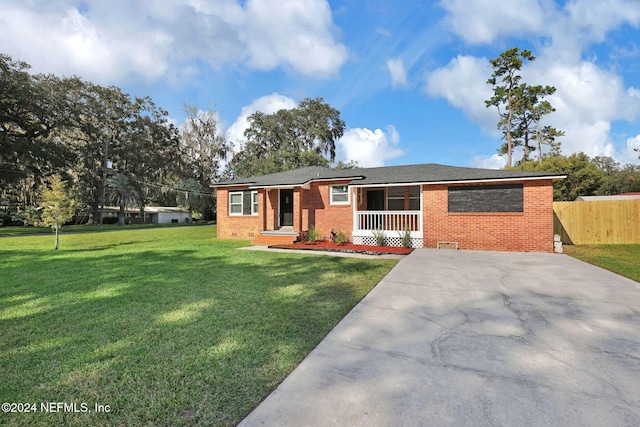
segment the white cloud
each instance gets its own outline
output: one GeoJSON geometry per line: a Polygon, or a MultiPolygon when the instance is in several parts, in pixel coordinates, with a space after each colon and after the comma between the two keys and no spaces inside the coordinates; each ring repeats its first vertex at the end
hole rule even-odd
{"type": "Polygon", "coordinates": [[[234,153],[239,151],[246,140],[244,136],[244,131],[249,127],[248,117],[255,112],[260,111],[266,114],[272,114],[283,109],[290,109],[294,108],[298,105],[293,99],[276,93],[271,93],[273,94],[261,97],[255,100],[249,105],[243,107],[240,114],[234,122],[228,129],[226,133],[227,140],[233,144],[234,153]]]}
{"type": "Polygon", "coordinates": [[[619,160],[622,164],[629,164],[627,163],[635,164],[639,164],[640,148],[640,134],[632,138],[627,139],[625,146],[622,151],[619,160]]]}
{"type": "Polygon", "coordinates": [[[249,0],[246,6],[247,24],[239,35],[245,40],[248,50],[250,64],[258,69],[269,70],[282,65],[307,76],[326,77],[334,75],[347,58],[346,47],[335,42],[332,35],[332,19],[330,7],[325,0],[316,0],[300,2],[291,0],[249,0]]]}
{"type": "Polygon", "coordinates": [[[499,154],[495,154],[489,157],[483,156],[477,156],[473,157],[470,163],[470,166],[479,168],[490,169],[503,169],[506,165],[506,157],[499,154]]]}
{"type": "Polygon", "coordinates": [[[365,128],[356,128],[347,130],[343,136],[337,143],[337,157],[345,162],[356,161],[360,167],[372,167],[383,166],[385,161],[404,155],[403,151],[399,147],[400,138],[399,134],[394,126],[387,126],[387,132],[384,132],[380,129],[372,130],[365,128]]]}
{"type": "Polygon", "coordinates": [[[311,0],[303,2],[272,0],[168,0],[161,2],[138,0],[117,0],[106,2],[99,0],[77,0],[16,2],[11,0],[0,0],[3,52],[34,65],[36,71],[68,75],[77,74],[98,83],[117,83],[136,76],[148,81],[155,81],[161,78],[178,79],[192,72],[194,60],[216,67],[241,64],[251,69],[268,70],[279,68],[314,78],[324,78],[335,75],[347,58],[346,48],[335,39],[331,11],[326,0],[311,0]]]}
{"type": "MultiPolygon", "coordinates": [[[[452,31],[470,43],[490,43],[505,35],[525,36],[532,33],[543,38],[545,42],[541,52],[535,52],[537,60],[524,66],[521,73],[527,83],[555,86],[558,92],[548,98],[557,111],[544,118],[546,123],[566,132],[566,136],[561,138],[563,154],[583,151],[591,156],[614,156],[620,160],[628,150],[624,147],[617,148],[611,136],[612,123],[620,120],[633,121],[640,115],[640,91],[634,87],[626,88],[622,77],[611,70],[599,66],[595,58],[591,61],[584,60],[584,51],[594,43],[602,42],[608,32],[626,23],[640,26],[640,2],[586,0],[579,2],[568,2],[562,11],[555,2],[539,2],[524,0],[505,3],[499,2],[502,7],[493,7],[485,1],[474,0],[470,1],[455,0],[441,4],[449,12],[448,23],[452,31]],[[510,21],[506,17],[512,16],[516,9],[520,16],[510,21]]],[[[492,95],[491,87],[485,83],[492,71],[488,59],[469,56],[459,56],[426,76],[426,89],[429,94],[445,99],[450,104],[462,110],[488,134],[499,138],[500,134],[496,129],[497,118],[496,109],[486,109],[484,101],[492,95]]],[[[490,164],[498,159],[494,156],[474,158],[474,165],[490,164]]]]}
{"type": "Polygon", "coordinates": [[[390,74],[393,88],[402,87],[407,87],[407,78],[405,69],[403,61],[399,57],[394,59],[389,59],[386,64],[390,74]]]}
{"type": "Polygon", "coordinates": [[[544,24],[544,16],[538,0],[442,0],[441,5],[449,14],[447,21],[452,30],[467,42],[473,44],[489,44],[502,37],[515,34],[521,35],[525,32],[533,32],[539,30],[544,24]]]}
{"type": "Polygon", "coordinates": [[[458,55],[445,66],[430,73],[426,76],[427,82],[426,90],[430,95],[446,99],[452,105],[463,110],[471,120],[481,125],[486,132],[497,134],[496,127],[498,115],[495,109],[486,107],[484,101],[492,97],[492,91],[489,85],[485,84],[486,80],[490,77],[490,72],[487,59],[468,56],[458,55]]]}

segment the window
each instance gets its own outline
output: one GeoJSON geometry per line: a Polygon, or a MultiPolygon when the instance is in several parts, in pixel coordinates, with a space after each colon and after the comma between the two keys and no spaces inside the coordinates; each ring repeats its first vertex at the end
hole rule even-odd
{"type": "Polygon", "coordinates": [[[253,215],[258,214],[258,205],[259,207],[258,198],[258,192],[256,191],[252,191],[251,195],[252,197],[252,203],[251,214],[253,215]]]}
{"type": "Polygon", "coordinates": [[[405,187],[389,187],[387,190],[387,209],[391,211],[399,211],[404,210],[404,205],[405,187]]]}
{"type": "Polygon", "coordinates": [[[448,192],[448,208],[449,212],[523,212],[523,184],[514,184],[512,185],[494,185],[472,186],[461,186],[449,187],[448,192]]]}
{"type": "Polygon", "coordinates": [[[243,211],[243,192],[233,192],[229,194],[229,215],[242,215],[243,211]]]}
{"type": "Polygon", "coordinates": [[[405,198],[408,193],[408,209],[416,211],[421,209],[420,206],[420,186],[396,186],[387,188],[387,209],[391,211],[398,211],[405,210],[405,198]]]}
{"type": "Polygon", "coordinates": [[[258,199],[258,191],[238,191],[229,193],[229,215],[257,215],[259,206],[258,199]]]}
{"type": "Polygon", "coordinates": [[[349,192],[348,185],[332,185],[330,188],[330,204],[349,204],[349,192]]]}
{"type": "Polygon", "coordinates": [[[420,202],[421,198],[421,187],[419,186],[410,186],[409,189],[409,209],[412,210],[417,211],[421,210],[420,202]]]}

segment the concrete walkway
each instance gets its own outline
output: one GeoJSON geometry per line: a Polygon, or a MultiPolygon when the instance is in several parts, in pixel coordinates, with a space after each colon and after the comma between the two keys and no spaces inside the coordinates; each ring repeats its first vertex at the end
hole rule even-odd
{"type": "Polygon", "coordinates": [[[640,284],[564,255],[437,250],[422,249],[404,258],[334,329],[259,407],[239,425],[244,426],[485,426],[640,426],[640,284]]]}
{"type": "Polygon", "coordinates": [[[331,251],[311,250],[280,249],[267,247],[269,246],[257,245],[251,245],[253,246],[240,247],[239,250],[262,251],[268,251],[278,253],[294,253],[308,255],[320,255],[368,259],[402,259],[407,255],[385,254],[376,255],[357,253],[335,252],[331,251]]]}

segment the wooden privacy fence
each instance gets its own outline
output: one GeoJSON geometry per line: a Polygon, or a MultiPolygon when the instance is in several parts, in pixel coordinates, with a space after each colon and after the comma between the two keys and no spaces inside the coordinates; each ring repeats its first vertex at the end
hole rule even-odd
{"type": "Polygon", "coordinates": [[[553,206],[554,212],[554,233],[560,235],[563,243],[570,244],[640,244],[640,199],[632,200],[560,202],[554,202],[553,206]]]}

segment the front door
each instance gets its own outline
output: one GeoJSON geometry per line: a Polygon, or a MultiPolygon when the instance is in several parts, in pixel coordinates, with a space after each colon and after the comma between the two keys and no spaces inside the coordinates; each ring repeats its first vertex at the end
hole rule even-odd
{"type": "Polygon", "coordinates": [[[293,195],[294,191],[291,189],[280,189],[279,215],[280,227],[293,227],[293,195]]]}
{"type": "Polygon", "coordinates": [[[375,211],[384,210],[385,206],[384,205],[385,194],[384,190],[370,190],[366,192],[367,204],[367,210],[370,211],[374,210],[375,211]]]}

